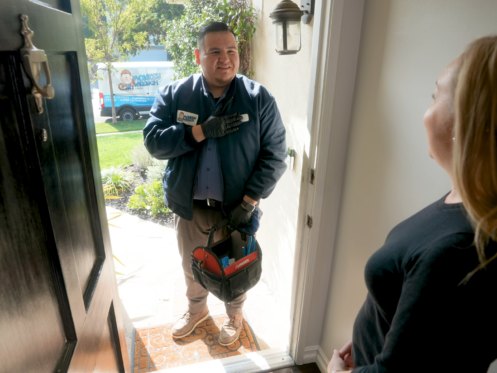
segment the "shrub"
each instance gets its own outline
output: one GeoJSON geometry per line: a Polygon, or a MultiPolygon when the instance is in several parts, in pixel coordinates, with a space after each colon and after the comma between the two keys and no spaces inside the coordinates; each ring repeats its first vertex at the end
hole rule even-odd
{"type": "Polygon", "coordinates": [[[144,169],[151,165],[152,165],[153,159],[154,159],[149,153],[143,144],[139,144],[132,149],[130,156],[131,160],[134,165],[144,169]]]}
{"type": "Polygon", "coordinates": [[[167,164],[167,160],[160,160],[153,158],[152,164],[151,165],[147,167],[146,174],[149,182],[158,181],[162,180],[162,178],[165,168],[167,164]]]}
{"type": "Polygon", "coordinates": [[[104,189],[104,195],[119,195],[120,192],[125,192],[131,190],[134,180],[134,176],[132,172],[126,170],[123,165],[121,165],[116,167],[112,166],[108,169],[104,169],[101,173],[102,177],[102,182],[104,189]]]}
{"type": "Polygon", "coordinates": [[[163,194],[162,185],[160,181],[155,181],[151,183],[138,186],[135,190],[135,195],[131,196],[127,205],[130,209],[142,209],[149,210],[154,217],[159,213],[166,213],[170,212],[165,203],[163,194]]]}

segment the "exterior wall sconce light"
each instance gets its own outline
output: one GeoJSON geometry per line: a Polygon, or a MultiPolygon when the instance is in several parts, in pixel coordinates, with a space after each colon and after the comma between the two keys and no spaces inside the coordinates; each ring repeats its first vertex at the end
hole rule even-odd
{"type": "Polygon", "coordinates": [[[270,14],[270,17],[274,25],[275,37],[275,48],[278,54],[284,55],[291,54],[295,54],[301,50],[301,21],[306,24],[311,22],[313,11],[314,0],[301,0],[301,8],[291,0],[282,0],[270,14]]]}

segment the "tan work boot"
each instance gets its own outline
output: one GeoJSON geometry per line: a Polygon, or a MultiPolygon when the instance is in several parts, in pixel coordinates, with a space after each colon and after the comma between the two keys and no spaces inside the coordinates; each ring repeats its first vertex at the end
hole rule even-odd
{"type": "Polygon", "coordinates": [[[191,334],[194,330],[198,324],[199,324],[209,317],[209,311],[207,307],[203,311],[199,313],[193,314],[188,311],[175,323],[172,329],[172,338],[182,338],[187,336],[191,334]]]}
{"type": "Polygon", "coordinates": [[[224,323],[221,330],[219,338],[219,344],[223,346],[228,346],[235,342],[239,337],[241,330],[243,317],[242,313],[231,316],[228,315],[228,319],[224,323]]]}

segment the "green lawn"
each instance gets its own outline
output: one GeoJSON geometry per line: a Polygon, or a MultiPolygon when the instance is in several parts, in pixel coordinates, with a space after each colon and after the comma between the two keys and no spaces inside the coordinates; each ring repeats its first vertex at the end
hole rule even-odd
{"type": "Polygon", "coordinates": [[[98,136],[97,140],[101,171],[102,170],[114,166],[118,166],[122,164],[126,165],[131,164],[130,155],[133,148],[138,145],[143,143],[143,136],[141,132],[136,133],[122,134],[116,135],[98,136]]]}
{"type": "Polygon", "coordinates": [[[114,125],[111,123],[95,123],[96,130],[96,134],[112,133],[117,132],[123,132],[141,130],[143,129],[148,119],[139,119],[141,120],[127,121],[118,121],[116,125],[114,125]]]}

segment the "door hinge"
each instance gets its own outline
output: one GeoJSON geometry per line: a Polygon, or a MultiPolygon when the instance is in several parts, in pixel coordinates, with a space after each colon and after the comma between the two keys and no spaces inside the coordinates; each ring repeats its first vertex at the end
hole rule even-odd
{"type": "Polygon", "coordinates": [[[313,224],[313,218],[309,215],[307,215],[307,226],[310,228],[312,228],[313,224]]]}
{"type": "Polygon", "coordinates": [[[314,169],[310,169],[310,184],[313,185],[315,180],[315,171],[314,169]]]}

